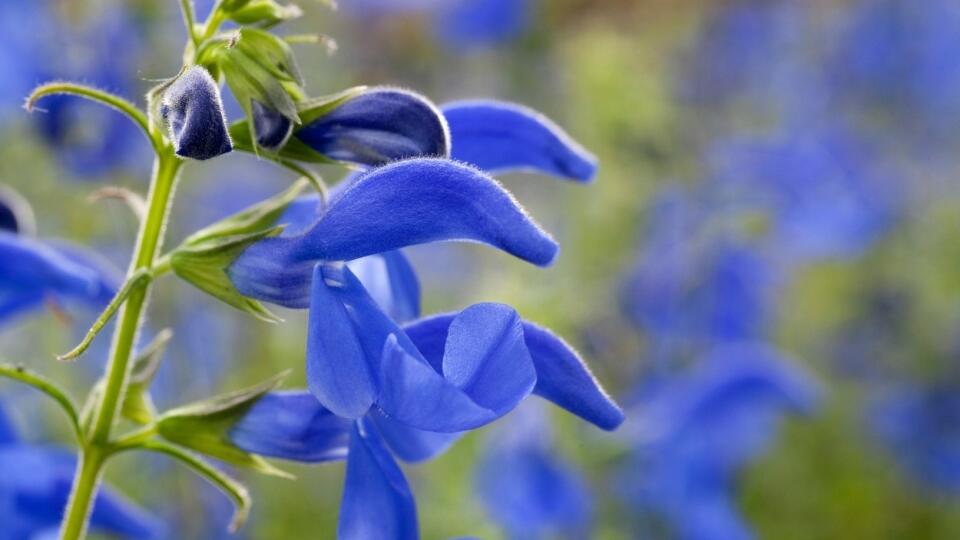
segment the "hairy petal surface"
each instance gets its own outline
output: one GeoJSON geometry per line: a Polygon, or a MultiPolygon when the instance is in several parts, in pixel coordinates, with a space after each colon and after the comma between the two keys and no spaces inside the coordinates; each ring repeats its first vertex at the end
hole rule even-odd
{"type": "Polygon", "coordinates": [[[491,100],[476,100],[450,103],[441,108],[449,124],[452,144],[451,152],[454,159],[467,162],[491,174],[515,171],[532,171],[581,182],[589,182],[594,178],[597,168],[597,160],[561,128],[540,113],[521,105],[491,100]]]}
{"type": "Polygon", "coordinates": [[[255,403],[245,417],[231,429],[230,438],[234,444],[245,451],[264,456],[302,462],[320,462],[344,459],[347,455],[351,422],[337,416],[322,406],[312,394],[300,391],[268,393],[255,403]]]}
{"type": "Polygon", "coordinates": [[[311,122],[295,133],[296,137],[319,153],[332,159],[369,166],[377,166],[407,158],[424,156],[449,157],[449,137],[445,119],[431,102],[419,94],[394,88],[373,88],[349,99],[328,113],[311,122]]]}
{"type": "Polygon", "coordinates": [[[402,472],[392,457],[370,421],[362,419],[356,422],[351,432],[344,493],[341,506],[337,536],[339,540],[365,540],[373,538],[386,538],[402,540],[413,540],[419,538],[414,498],[402,472]]]}
{"type": "Polygon", "coordinates": [[[177,155],[198,160],[206,160],[231,151],[232,145],[228,132],[219,87],[206,70],[199,66],[193,66],[178,77],[164,92],[161,103],[161,114],[167,124],[177,155]]]}

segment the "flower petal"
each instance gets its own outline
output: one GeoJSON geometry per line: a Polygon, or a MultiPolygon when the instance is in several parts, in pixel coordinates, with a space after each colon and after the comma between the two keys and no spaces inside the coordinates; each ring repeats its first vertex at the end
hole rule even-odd
{"type": "Polygon", "coordinates": [[[394,454],[401,459],[408,462],[418,462],[433,458],[443,452],[458,439],[462,436],[464,432],[445,433],[420,430],[406,425],[391,418],[374,409],[367,417],[376,424],[377,429],[394,454]]]}
{"type": "Polygon", "coordinates": [[[294,392],[271,392],[260,398],[240,422],[235,425],[230,432],[230,439],[238,447],[248,452],[264,456],[302,462],[320,462],[344,459],[347,454],[350,426],[349,421],[335,415],[320,404],[314,396],[307,392],[298,391],[294,392]]]}
{"type": "Polygon", "coordinates": [[[12,420],[6,411],[1,401],[0,403],[0,446],[9,445],[18,441],[17,430],[12,420]]]}
{"type": "Polygon", "coordinates": [[[465,393],[476,403],[500,416],[510,411],[533,390],[538,378],[530,354],[524,341],[524,332],[521,319],[513,308],[502,304],[485,303],[471,306],[458,314],[449,327],[443,361],[443,373],[445,378],[465,393]]]}
{"type": "Polygon", "coordinates": [[[441,109],[449,124],[452,144],[452,155],[454,159],[470,163],[491,174],[521,170],[533,171],[582,182],[589,182],[594,178],[597,168],[596,158],[570,137],[565,131],[543,115],[529,108],[511,103],[486,100],[452,102],[441,109]]]}
{"type": "MultiPolygon", "coordinates": [[[[289,248],[288,254],[295,260],[315,259],[348,260],[418,244],[451,240],[474,241],[491,245],[532,263],[545,266],[553,261],[558,250],[556,242],[535,224],[509,194],[496,181],[473,168],[449,160],[421,158],[403,161],[373,170],[362,176],[333,201],[326,212],[314,226],[289,248]]],[[[264,249],[287,240],[270,238],[263,241],[264,249]]]]}
{"type": "Polygon", "coordinates": [[[624,421],[624,415],[621,409],[602,388],[585,363],[571,346],[547,329],[525,320],[524,325],[525,340],[533,359],[537,374],[537,383],[534,393],[605,430],[614,430],[624,421]]]}
{"type": "Polygon", "coordinates": [[[415,540],[419,537],[414,498],[401,470],[391,456],[369,420],[358,420],[351,433],[345,485],[339,518],[337,538],[341,540],[365,540],[373,538],[385,538],[401,540],[415,540]]]}
{"type": "Polygon", "coordinates": [[[290,119],[255,99],[251,100],[254,123],[254,131],[256,135],[256,143],[261,147],[271,151],[275,151],[282,147],[292,133],[293,124],[290,119]]]}
{"type": "Polygon", "coordinates": [[[464,392],[445,379],[426,362],[407,353],[398,343],[396,335],[391,335],[384,344],[380,375],[381,385],[378,406],[389,416],[409,426],[430,431],[453,432],[475,429],[496,419],[498,414],[477,404],[464,392]]]}
{"type": "MultiPolygon", "coordinates": [[[[532,392],[551,401],[557,405],[604,429],[610,430],[616,428],[624,419],[622,411],[603,390],[578,354],[560,338],[548,330],[525,320],[523,324],[524,341],[530,353],[536,371],[537,383],[532,392]]],[[[448,313],[421,319],[404,326],[404,330],[418,349],[432,365],[437,366],[443,357],[442,348],[445,343],[456,314],[448,313]]]]}
{"type": "Polygon", "coordinates": [[[319,153],[334,160],[372,166],[376,166],[406,158],[425,156],[449,157],[449,137],[445,119],[430,101],[416,93],[393,88],[373,88],[349,99],[326,114],[309,123],[295,133],[296,137],[319,153]]]}
{"type": "Polygon", "coordinates": [[[194,66],[181,74],[164,92],[160,108],[162,116],[167,124],[177,155],[198,160],[206,160],[231,151],[232,146],[227,129],[219,87],[206,70],[199,66],[194,66]]]}
{"type": "Polygon", "coordinates": [[[420,316],[420,284],[414,269],[405,255],[401,251],[397,250],[353,260],[348,265],[357,276],[377,303],[394,321],[402,322],[412,320],[420,316]]]}
{"type": "Polygon", "coordinates": [[[308,326],[306,375],[309,389],[322,405],[338,415],[347,418],[359,418],[367,412],[375,399],[375,383],[354,326],[341,300],[332,292],[323,279],[323,265],[317,264],[314,270],[310,312],[308,326]]]}

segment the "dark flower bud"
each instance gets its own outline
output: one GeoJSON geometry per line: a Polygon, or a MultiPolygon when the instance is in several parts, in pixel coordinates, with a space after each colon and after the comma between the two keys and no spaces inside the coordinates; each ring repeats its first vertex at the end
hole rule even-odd
{"type": "Polygon", "coordinates": [[[160,109],[162,116],[167,124],[177,155],[198,160],[206,160],[231,151],[232,145],[227,129],[219,88],[208,72],[200,66],[194,66],[179,76],[164,92],[160,109]]]}
{"type": "Polygon", "coordinates": [[[292,132],[293,124],[291,120],[273,109],[256,100],[252,100],[252,110],[254,121],[254,129],[256,136],[256,141],[259,146],[270,151],[277,151],[284,145],[292,132]]]}

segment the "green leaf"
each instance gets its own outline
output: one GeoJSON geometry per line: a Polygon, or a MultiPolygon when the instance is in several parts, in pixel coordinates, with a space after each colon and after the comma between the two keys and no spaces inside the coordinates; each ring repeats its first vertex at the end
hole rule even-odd
{"type": "Polygon", "coordinates": [[[234,515],[228,528],[230,532],[236,532],[245,523],[252,505],[252,501],[248,491],[244,485],[187,450],[161,441],[151,440],[141,443],[136,447],[167,455],[181,462],[200,476],[208,480],[232,499],[235,507],[234,515]]]}
{"type": "Polygon", "coordinates": [[[267,322],[277,322],[281,320],[258,301],[243,296],[234,286],[227,273],[227,268],[248,247],[261,239],[278,234],[283,227],[275,227],[263,231],[243,235],[220,237],[194,244],[185,244],[175,250],[171,256],[171,266],[177,276],[222,301],[238,309],[267,322]]]}
{"type": "Polygon", "coordinates": [[[229,432],[233,427],[263,395],[277,387],[288,373],[284,372],[262,383],[252,387],[174,409],[163,414],[157,422],[158,433],[167,440],[199,452],[239,466],[248,467],[263,473],[279,476],[290,476],[260,457],[249,453],[235,446],[229,439],[229,432]]]}
{"type": "Polygon", "coordinates": [[[23,367],[6,364],[0,364],[0,377],[8,378],[33,387],[50,397],[57,403],[68,417],[79,442],[83,436],[77,411],[72,399],[54,382],[38,374],[29,371],[23,367]]]}

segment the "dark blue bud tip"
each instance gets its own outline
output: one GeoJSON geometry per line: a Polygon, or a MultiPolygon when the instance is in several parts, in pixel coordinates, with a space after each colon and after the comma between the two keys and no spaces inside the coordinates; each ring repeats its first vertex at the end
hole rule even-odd
{"type": "Polygon", "coordinates": [[[160,109],[161,115],[169,128],[170,136],[174,143],[176,154],[182,157],[200,160],[206,160],[231,151],[232,145],[227,131],[227,127],[218,85],[203,67],[193,66],[178,77],[164,92],[160,109]]]}
{"type": "Polygon", "coordinates": [[[0,231],[6,231],[14,233],[23,233],[32,234],[34,230],[34,220],[33,213],[31,208],[24,198],[15,191],[8,187],[0,185],[0,231]]]}
{"type": "Polygon", "coordinates": [[[292,132],[293,125],[292,121],[277,111],[255,100],[252,100],[252,108],[256,141],[259,146],[271,151],[277,151],[285,144],[292,132]]]}

